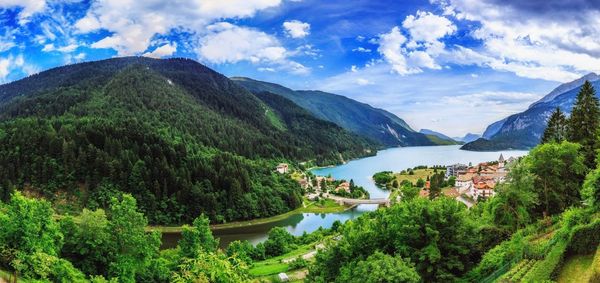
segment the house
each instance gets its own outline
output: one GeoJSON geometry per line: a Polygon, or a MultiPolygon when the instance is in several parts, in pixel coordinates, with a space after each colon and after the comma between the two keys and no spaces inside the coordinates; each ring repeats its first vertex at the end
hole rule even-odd
{"type": "Polygon", "coordinates": [[[475,175],[476,174],[470,173],[465,173],[459,175],[456,180],[455,185],[460,193],[464,193],[468,191],[472,185],[472,180],[475,175]]]}
{"type": "Polygon", "coordinates": [[[500,168],[504,168],[505,162],[505,160],[502,153],[501,153],[498,160],[498,167],[500,168]]]}
{"type": "Polygon", "coordinates": [[[473,178],[473,184],[467,194],[476,200],[480,198],[485,198],[493,196],[495,193],[494,188],[496,183],[492,180],[481,178],[473,178]]]}
{"type": "Polygon", "coordinates": [[[445,177],[448,178],[452,176],[457,177],[459,173],[467,170],[468,168],[468,166],[463,164],[453,164],[455,165],[450,165],[446,167],[446,172],[445,177]]]}
{"type": "Polygon", "coordinates": [[[288,164],[284,163],[280,163],[276,168],[276,171],[280,173],[281,174],[282,174],[288,173],[288,164]]]}
{"type": "Polygon", "coordinates": [[[340,183],[336,189],[337,192],[342,191],[342,190],[347,192],[350,193],[350,184],[351,183],[343,181],[345,182],[340,183]]]}
{"type": "Polygon", "coordinates": [[[309,186],[309,181],[305,178],[298,180],[299,185],[304,189],[307,189],[309,186]]]}
{"type": "Polygon", "coordinates": [[[288,282],[289,280],[289,276],[288,278],[287,274],[282,272],[278,274],[278,278],[280,282],[288,282]]]}
{"type": "Polygon", "coordinates": [[[427,190],[423,189],[419,191],[419,197],[428,198],[429,196],[429,190],[427,190]]]}

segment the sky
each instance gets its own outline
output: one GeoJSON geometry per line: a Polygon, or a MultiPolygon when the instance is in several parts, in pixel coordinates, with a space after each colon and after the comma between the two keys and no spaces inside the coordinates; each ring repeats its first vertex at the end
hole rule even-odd
{"type": "Polygon", "coordinates": [[[192,58],[228,76],[243,76],[276,83],[295,89],[313,89],[336,93],[385,109],[404,119],[415,129],[427,128],[453,136],[483,132],[486,126],[509,115],[522,111],[561,83],[573,80],[590,72],[600,72],[600,0],[432,0],[428,1],[398,0],[148,0],[104,0],[90,1],[68,0],[0,0],[0,83],[7,83],[47,69],[67,64],[131,55],[161,58],[178,57],[192,58]]]}

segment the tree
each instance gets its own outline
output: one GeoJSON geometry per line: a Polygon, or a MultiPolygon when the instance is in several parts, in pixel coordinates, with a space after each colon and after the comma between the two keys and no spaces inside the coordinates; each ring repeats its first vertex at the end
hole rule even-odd
{"type": "Polygon", "coordinates": [[[135,282],[135,278],[137,274],[144,271],[150,264],[152,258],[158,254],[160,243],[160,233],[156,232],[150,233],[146,233],[145,229],[148,224],[147,220],[143,214],[137,211],[137,204],[135,199],[130,195],[124,194],[121,201],[113,197],[110,209],[110,220],[109,229],[112,235],[110,242],[114,253],[110,261],[108,273],[110,277],[118,277],[120,282],[135,282]]]}
{"type": "Polygon", "coordinates": [[[547,143],[552,142],[559,143],[567,139],[567,119],[563,112],[562,112],[558,106],[555,111],[551,115],[548,121],[548,123],[541,140],[541,143],[547,143]]]}
{"type": "Polygon", "coordinates": [[[352,263],[345,266],[340,270],[340,276],[336,278],[336,282],[364,283],[368,282],[372,283],[381,282],[399,282],[414,283],[421,282],[421,278],[412,265],[401,258],[388,255],[378,251],[364,260],[352,263]]]}
{"type": "Polygon", "coordinates": [[[100,209],[93,211],[85,209],[78,218],[78,223],[75,223],[72,217],[66,217],[60,221],[62,231],[65,236],[65,242],[61,254],[72,262],[81,270],[86,274],[107,276],[107,269],[112,251],[110,250],[112,237],[109,228],[109,222],[104,210],[100,209]]]}
{"type": "Polygon", "coordinates": [[[569,142],[563,142],[559,144],[553,143],[539,145],[533,149],[525,160],[531,171],[535,177],[535,183],[534,187],[539,199],[538,211],[541,211],[545,217],[562,211],[571,205],[578,203],[580,199],[580,190],[586,168],[584,162],[584,157],[580,150],[581,146],[577,144],[569,142]]]}
{"type": "Polygon", "coordinates": [[[270,257],[280,255],[285,253],[289,251],[291,246],[294,242],[294,238],[285,228],[281,227],[273,227],[269,232],[267,241],[264,243],[266,255],[270,257]]]}
{"type": "Polygon", "coordinates": [[[413,199],[417,197],[418,196],[421,189],[420,187],[414,187],[409,183],[407,184],[403,184],[400,189],[401,193],[401,199],[404,201],[408,201],[413,199]]]}
{"type": "Polygon", "coordinates": [[[600,124],[600,104],[595,94],[595,91],[592,85],[589,81],[585,81],[578,94],[569,119],[569,128],[568,126],[569,141],[581,144],[581,150],[583,151],[585,158],[585,163],[588,168],[595,168],[595,161],[597,150],[599,146],[597,141],[598,131],[600,124]]]}
{"type": "Polygon", "coordinates": [[[518,229],[523,227],[531,221],[530,212],[537,203],[537,195],[534,189],[534,177],[529,171],[527,167],[522,161],[511,168],[507,178],[506,182],[498,184],[496,188],[497,195],[484,205],[490,209],[493,222],[498,227],[509,231],[514,232],[518,229]]]}
{"type": "MultiPolygon", "coordinates": [[[[421,178],[419,178],[416,182],[416,187],[421,188],[423,188],[425,184],[425,181],[421,178]]],[[[428,176],[427,178],[429,178],[428,176]]]]}
{"type": "Polygon", "coordinates": [[[582,197],[586,204],[597,209],[600,205],[600,167],[587,174],[583,187],[582,192],[582,197]]]}
{"type": "Polygon", "coordinates": [[[252,264],[252,259],[256,257],[255,249],[249,241],[245,240],[241,241],[237,240],[230,243],[227,247],[226,252],[227,256],[232,257],[234,256],[249,265],[252,264]]]}
{"type": "Polygon", "coordinates": [[[242,282],[246,282],[249,278],[246,264],[233,257],[228,257],[220,252],[214,253],[201,252],[196,258],[186,258],[180,266],[178,271],[174,273],[171,282],[180,283],[212,282],[217,283],[242,282]]]}
{"type": "Polygon", "coordinates": [[[196,258],[201,252],[214,252],[218,247],[218,241],[214,238],[210,229],[208,218],[203,215],[201,215],[195,219],[192,227],[185,225],[182,232],[182,237],[179,242],[179,246],[181,250],[181,256],[188,258],[196,258]]]}
{"type": "Polygon", "coordinates": [[[316,257],[316,261],[309,269],[309,282],[334,282],[344,268],[357,260],[366,258],[379,251],[391,256],[398,256],[415,264],[415,268],[423,282],[454,282],[473,266],[478,257],[478,252],[472,249],[476,242],[474,223],[465,217],[466,207],[452,199],[444,198],[438,198],[432,201],[420,198],[411,201],[401,202],[389,208],[372,212],[346,223],[342,232],[342,236],[335,245],[319,253],[316,257]]]}

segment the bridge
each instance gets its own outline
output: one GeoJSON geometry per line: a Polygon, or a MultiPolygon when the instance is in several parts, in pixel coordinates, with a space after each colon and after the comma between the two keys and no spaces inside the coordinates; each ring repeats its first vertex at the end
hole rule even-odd
{"type": "Polygon", "coordinates": [[[359,199],[345,198],[336,196],[329,194],[326,197],[335,201],[339,204],[346,205],[370,204],[374,204],[383,205],[389,208],[390,204],[390,200],[386,198],[370,199],[359,199]]]}

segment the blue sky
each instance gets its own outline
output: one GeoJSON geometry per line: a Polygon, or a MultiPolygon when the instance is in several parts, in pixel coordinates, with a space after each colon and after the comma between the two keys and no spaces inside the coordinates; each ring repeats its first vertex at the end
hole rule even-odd
{"type": "Polygon", "coordinates": [[[118,56],[139,55],[162,58],[175,57],[192,58],[228,76],[245,76],[277,83],[296,89],[317,89],[336,93],[389,110],[405,120],[415,129],[428,128],[456,136],[470,132],[481,133],[488,124],[524,109],[560,83],[575,79],[587,73],[600,71],[600,13],[597,1],[520,0],[434,0],[428,1],[316,0],[176,0],[168,1],[100,0],[96,1],[60,0],[0,0],[0,84],[57,66],[118,56]]]}

